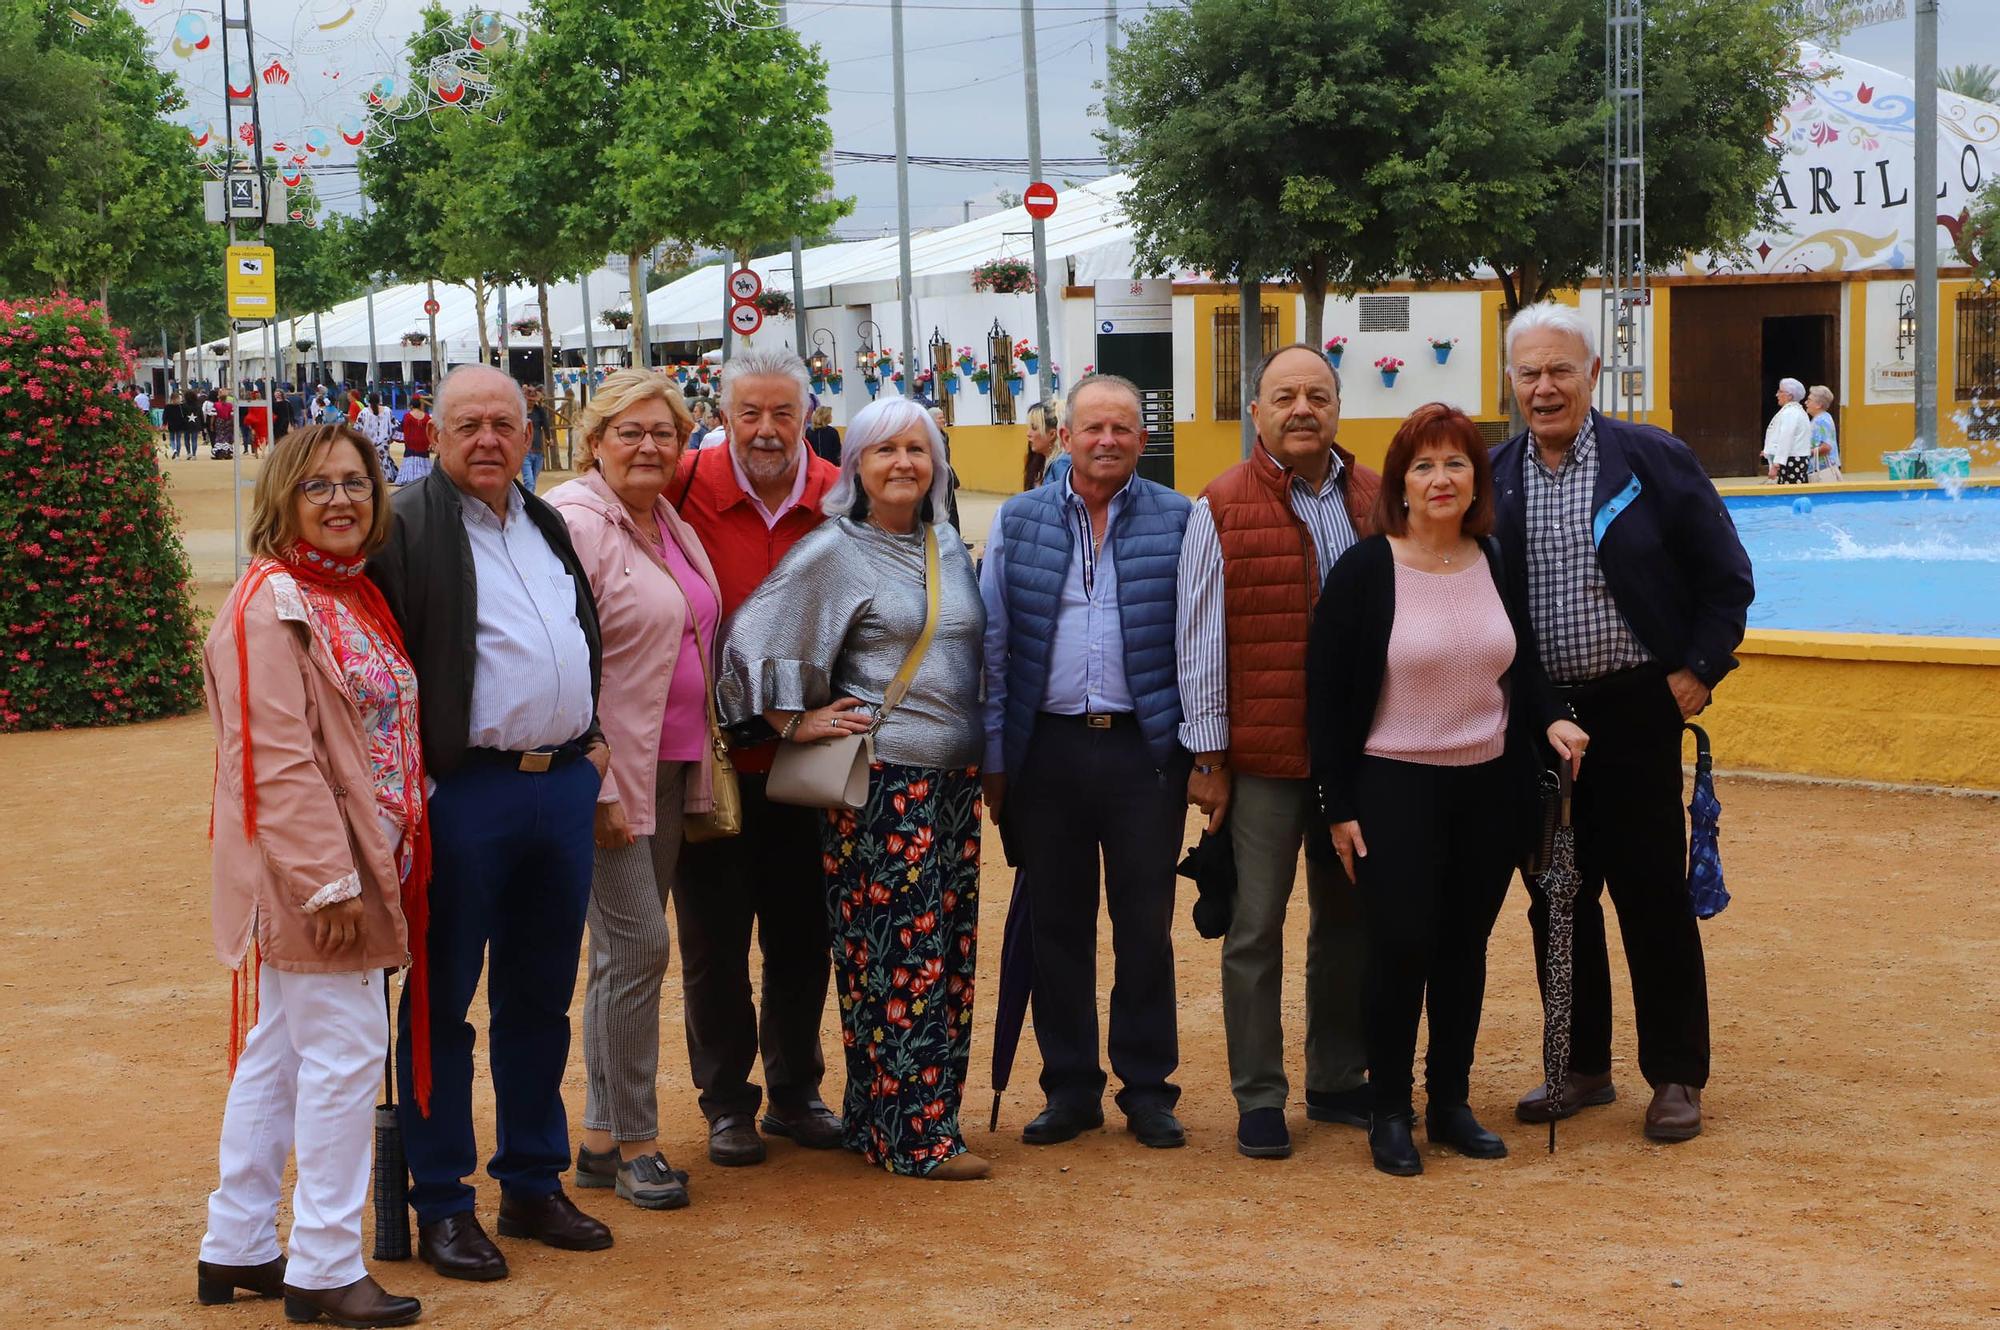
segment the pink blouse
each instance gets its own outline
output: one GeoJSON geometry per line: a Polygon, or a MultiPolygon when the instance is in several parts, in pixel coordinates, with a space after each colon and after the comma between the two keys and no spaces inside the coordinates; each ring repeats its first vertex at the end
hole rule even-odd
{"type": "Polygon", "coordinates": [[[1509,705],[1501,680],[1515,659],[1516,639],[1502,600],[1483,558],[1453,573],[1428,573],[1395,562],[1395,611],[1385,662],[1384,684],[1364,751],[1369,755],[1401,761],[1442,766],[1470,766],[1498,758],[1504,751],[1509,705]]]}
{"type": "Polygon", "coordinates": [[[707,684],[696,642],[695,623],[699,623],[701,645],[714,652],[720,612],[719,603],[677,542],[662,527],[657,549],[691,607],[672,679],[669,684],[658,755],[660,761],[697,761],[704,757],[708,737],[707,684]]]}

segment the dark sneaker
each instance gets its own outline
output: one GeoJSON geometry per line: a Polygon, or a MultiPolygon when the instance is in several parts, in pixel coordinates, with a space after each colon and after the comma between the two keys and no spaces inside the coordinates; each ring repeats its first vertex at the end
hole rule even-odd
{"type": "Polygon", "coordinates": [[[1282,1108],[1268,1107],[1248,1111],[1240,1115],[1237,1142],[1238,1153],[1251,1158],[1288,1158],[1293,1150],[1282,1108]]]}
{"type": "Polygon", "coordinates": [[[672,1169],[661,1152],[619,1162],[617,1168],[615,1188],[616,1194],[641,1208],[659,1210],[684,1208],[689,1204],[685,1173],[672,1169]]]}

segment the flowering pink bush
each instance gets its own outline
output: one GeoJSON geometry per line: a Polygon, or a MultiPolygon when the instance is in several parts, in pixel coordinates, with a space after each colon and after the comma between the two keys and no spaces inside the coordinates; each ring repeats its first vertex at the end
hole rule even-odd
{"type": "Polygon", "coordinates": [[[199,651],[189,567],[163,484],[153,438],[141,416],[111,385],[131,372],[124,334],[110,325],[101,305],[59,296],[0,303],[0,619],[6,626],[4,668],[0,668],[0,732],[117,723],[183,713],[201,705],[199,651]]]}

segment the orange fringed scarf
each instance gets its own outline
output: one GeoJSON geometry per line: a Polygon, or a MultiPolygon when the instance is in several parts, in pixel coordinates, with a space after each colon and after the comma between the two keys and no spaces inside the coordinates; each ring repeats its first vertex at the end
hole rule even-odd
{"type": "MultiPolygon", "coordinates": [[[[330,592],[364,620],[376,640],[393,648],[407,664],[408,654],[400,630],[378,587],[361,573],[365,560],[343,561],[301,542],[286,560],[255,559],[238,588],[232,606],[239,679],[239,697],[244,766],[242,782],[246,840],[254,838],[258,819],[252,751],[248,649],[243,624],[244,608],[271,573],[284,571],[300,582],[330,592]]],[[[411,1006],[413,1090],[420,1110],[427,1118],[431,1089],[430,1020],[427,953],[428,889],[432,866],[430,821],[420,743],[411,745],[412,766],[405,779],[408,864],[403,873],[401,894],[412,963],[407,987],[411,1006]]],[[[232,978],[229,1066],[233,1077],[242,1047],[257,1020],[257,996],[261,957],[253,946],[246,994],[242,966],[232,978]]],[[[327,648],[338,661],[338,645],[327,643],[327,648]]]]}

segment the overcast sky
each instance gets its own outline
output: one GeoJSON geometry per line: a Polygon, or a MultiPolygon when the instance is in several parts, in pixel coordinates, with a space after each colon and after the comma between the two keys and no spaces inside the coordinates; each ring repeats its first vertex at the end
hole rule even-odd
{"type": "MultiPolygon", "coordinates": [[[[905,14],[909,149],[913,156],[1027,157],[1019,0],[907,0],[905,14]]],[[[414,31],[420,0],[258,0],[259,68],[283,58],[293,76],[287,86],[261,86],[267,140],[319,126],[331,131],[330,163],[352,162],[353,151],[339,141],[339,126],[360,109],[359,96],[378,73],[399,67],[402,45],[414,31]],[[337,44],[315,40],[313,24],[354,10],[337,44]]],[[[791,0],[790,23],[828,59],[833,128],[838,149],[892,154],[894,138],[889,0],[791,0]]],[[[1095,133],[1104,67],[1104,0],[1048,0],[1035,6],[1044,158],[1099,156],[1095,133]]],[[[973,215],[992,210],[996,191],[1018,192],[1026,183],[1026,172],[967,172],[913,166],[911,173],[912,222],[919,228],[955,224],[971,202],[973,215]]],[[[211,91],[193,114],[221,121],[219,44],[181,56],[174,52],[175,25],[214,0],[121,0],[152,27],[165,64],[211,91]]],[[[1942,63],[2000,63],[2000,0],[1940,0],[1940,50],[1942,63]]],[[[838,189],[857,198],[856,210],[838,229],[845,237],[891,234],[897,221],[894,165],[854,164],[836,168],[838,189]]],[[[1908,74],[1913,66],[1913,22],[1904,20],[1854,31],[1840,46],[1851,57],[1908,74]]],[[[320,179],[321,197],[343,211],[360,206],[353,175],[332,173],[320,179]]],[[[1123,20],[1177,0],[1116,0],[1123,20]]],[[[527,0],[497,0],[496,8],[518,14],[527,0]]],[[[760,0],[737,0],[746,16],[759,12],[760,0]]],[[[1079,180],[1102,172],[1099,167],[1072,173],[1079,180]]],[[[1060,186],[1059,171],[1044,172],[1060,186]]]]}

